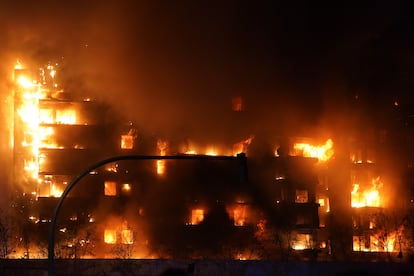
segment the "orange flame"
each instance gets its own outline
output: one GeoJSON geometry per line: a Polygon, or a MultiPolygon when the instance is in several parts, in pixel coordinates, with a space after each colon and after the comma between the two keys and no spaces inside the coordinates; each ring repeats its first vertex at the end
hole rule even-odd
{"type": "Polygon", "coordinates": [[[308,249],[312,248],[312,238],[310,234],[296,234],[296,237],[291,241],[291,245],[292,249],[297,250],[301,250],[308,249]]]}
{"type": "Polygon", "coordinates": [[[247,209],[245,205],[239,205],[235,207],[233,211],[234,225],[237,226],[244,226],[246,222],[246,209],[247,209]]]}
{"type": "Polygon", "coordinates": [[[56,120],[55,118],[56,123],[61,124],[70,124],[68,125],[76,124],[76,111],[71,109],[67,109],[63,110],[57,110],[56,113],[56,120]]]}
{"type": "Polygon", "coordinates": [[[115,244],[116,242],[116,230],[110,229],[105,229],[104,234],[104,242],[108,244],[115,244]]]}
{"type": "Polygon", "coordinates": [[[381,199],[379,190],[381,189],[383,184],[380,179],[380,177],[377,177],[372,179],[371,183],[371,187],[362,191],[360,185],[355,183],[354,185],[353,183],[353,189],[351,192],[351,206],[356,208],[365,207],[381,207],[381,199]]]}
{"type": "Polygon", "coordinates": [[[396,245],[397,231],[389,233],[385,236],[381,236],[380,234],[374,234],[367,236],[353,236],[353,251],[376,252],[394,252],[397,250],[395,246],[396,245]]]}
{"type": "Polygon", "coordinates": [[[204,210],[202,209],[193,209],[191,213],[191,219],[190,224],[192,225],[196,225],[200,223],[204,220],[204,210]]]}
{"type": "Polygon", "coordinates": [[[62,189],[53,184],[52,185],[50,189],[50,196],[56,197],[60,197],[62,195],[63,191],[62,189]]]}
{"type": "Polygon", "coordinates": [[[121,242],[124,244],[132,244],[134,243],[133,232],[130,228],[127,221],[125,221],[122,223],[121,238],[121,242]]]}
{"type": "Polygon", "coordinates": [[[250,145],[254,138],[254,135],[250,135],[250,137],[244,140],[234,144],[233,147],[233,154],[234,156],[240,153],[246,153],[248,149],[249,144],[250,145]]]}
{"type": "Polygon", "coordinates": [[[317,158],[320,162],[325,162],[329,160],[333,155],[334,154],[333,145],[333,140],[329,139],[324,143],[326,144],[315,146],[310,144],[304,143],[295,143],[294,146],[294,150],[297,151],[301,152],[302,156],[307,157],[317,158]]]}

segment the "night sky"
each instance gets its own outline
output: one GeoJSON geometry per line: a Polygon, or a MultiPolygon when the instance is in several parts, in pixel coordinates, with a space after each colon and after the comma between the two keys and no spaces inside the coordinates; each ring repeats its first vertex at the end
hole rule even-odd
{"type": "MultiPolygon", "coordinates": [[[[403,1],[357,1],[305,1],[201,1],[66,1],[1,1],[0,6],[0,56],[2,63],[1,73],[5,74],[16,59],[44,62],[56,60],[67,65],[65,75],[66,89],[76,93],[86,91],[96,98],[109,102],[128,117],[154,132],[166,132],[178,130],[191,136],[199,132],[224,132],[231,123],[226,114],[231,108],[231,96],[243,96],[246,110],[255,122],[253,131],[264,129],[304,129],[342,122],[341,115],[350,112],[349,102],[356,97],[373,110],[377,109],[376,104],[390,103],[397,99],[410,107],[412,101],[413,51],[413,29],[412,8],[403,1]]],[[[4,80],[1,85],[3,94],[7,86],[4,80]]]]}

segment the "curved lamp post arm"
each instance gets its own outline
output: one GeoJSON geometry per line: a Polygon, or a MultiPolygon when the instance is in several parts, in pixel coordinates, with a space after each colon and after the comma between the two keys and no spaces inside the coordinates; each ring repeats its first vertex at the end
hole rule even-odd
{"type": "Polygon", "coordinates": [[[53,276],[55,275],[54,253],[55,243],[55,231],[58,214],[65,198],[75,185],[85,176],[94,170],[106,164],[111,163],[116,161],[127,160],[178,160],[176,159],[185,160],[198,160],[202,159],[211,160],[240,160],[239,168],[240,170],[240,177],[241,181],[247,181],[247,170],[246,157],[244,153],[242,153],[237,155],[237,157],[231,156],[217,156],[195,155],[187,155],[165,156],[155,156],[133,155],[129,155],[117,156],[102,160],[86,168],[71,181],[62,194],[54,210],[49,229],[48,248],[48,265],[49,271],[48,275],[53,276]]]}

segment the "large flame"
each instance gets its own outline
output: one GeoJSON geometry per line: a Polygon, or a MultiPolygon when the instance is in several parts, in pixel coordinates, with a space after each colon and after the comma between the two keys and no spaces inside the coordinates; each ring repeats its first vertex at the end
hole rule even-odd
{"type": "Polygon", "coordinates": [[[57,73],[56,68],[58,64],[52,65],[49,64],[46,68],[40,68],[39,73],[31,76],[21,63],[17,62],[14,69],[14,75],[15,91],[14,100],[15,118],[13,123],[14,131],[13,141],[15,149],[20,153],[22,168],[16,168],[18,174],[20,169],[25,177],[38,184],[37,190],[42,190],[42,196],[48,196],[59,197],[62,191],[54,181],[42,181],[39,177],[39,171],[47,156],[42,153],[41,149],[47,148],[52,149],[60,149],[64,147],[57,144],[55,137],[55,128],[51,125],[68,124],[77,124],[78,122],[76,109],[71,108],[43,107],[39,101],[49,99],[57,87],[55,78],[57,73]]]}
{"type": "Polygon", "coordinates": [[[397,230],[392,232],[386,234],[388,235],[381,235],[381,233],[374,234],[366,236],[353,236],[353,251],[376,252],[394,252],[397,250],[395,245],[397,240],[397,230]]]}
{"type": "Polygon", "coordinates": [[[30,79],[31,78],[25,74],[23,66],[18,62],[15,67],[15,80],[16,94],[15,107],[17,116],[20,123],[14,125],[21,128],[20,130],[23,135],[20,146],[23,152],[22,156],[24,165],[23,169],[26,175],[37,180],[39,168],[39,160],[38,156],[39,152],[39,102],[40,86],[30,79]]]}
{"type": "Polygon", "coordinates": [[[370,187],[366,188],[367,189],[362,189],[360,184],[354,183],[353,185],[353,189],[351,192],[351,206],[355,208],[366,207],[382,207],[380,192],[381,187],[382,188],[383,184],[380,179],[380,176],[372,179],[370,187]]]}
{"type": "Polygon", "coordinates": [[[293,147],[293,148],[296,152],[300,152],[304,157],[308,157],[317,158],[320,162],[324,162],[329,160],[333,155],[334,154],[333,145],[333,140],[329,139],[322,145],[317,145],[317,146],[306,143],[295,143],[293,147]]]}

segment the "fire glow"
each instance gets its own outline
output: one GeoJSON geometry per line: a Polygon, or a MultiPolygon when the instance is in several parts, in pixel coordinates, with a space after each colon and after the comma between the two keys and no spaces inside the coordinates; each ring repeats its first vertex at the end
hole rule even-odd
{"type": "Polygon", "coordinates": [[[19,119],[19,125],[22,129],[23,136],[21,142],[21,146],[24,153],[23,161],[25,174],[35,180],[37,179],[39,170],[39,160],[38,156],[39,150],[39,104],[40,86],[31,81],[29,77],[25,75],[24,67],[19,63],[15,66],[15,81],[16,87],[15,91],[16,95],[19,99],[16,104],[15,108],[19,119]]]}
{"type": "MultiPolygon", "coordinates": [[[[23,171],[37,183],[37,191],[32,191],[32,195],[51,197],[60,197],[67,182],[58,181],[46,175],[41,170],[42,164],[48,156],[44,149],[61,149],[65,147],[59,145],[56,132],[59,132],[59,125],[74,125],[80,123],[80,109],[66,108],[47,107],[43,97],[49,93],[45,82],[34,80],[27,76],[22,66],[18,64],[15,69],[20,75],[15,78],[16,93],[19,97],[16,106],[16,116],[20,120],[17,127],[21,137],[18,141],[19,146],[24,149],[23,171]]],[[[351,207],[355,208],[370,207],[383,207],[383,200],[381,190],[383,184],[379,177],[371,178],[370,174],[370,181],[352,181],[351,202],[351,207]]],[[[326,162],[334,156],[334,142],[329,138],[324,144],[314,145],[307,143],[295,143],[291,149],[290,155],[316,159],[320,162],[326,162]]],[[[188,146],[184,154],[201,154],[213,156],[221,155],[234,156],[240,153],[246,153],[255,136],[252,135],[248,138],[240,141],[228,147],[212,145],[201,147],[188,146]]],[[[103,241],[107,244],[136,244],[140,242],[142,236],[136,232],[126,222],[121,227],[104,229],[103,241]]],[[[353,240],[353,251],[365,251],[386,252],[394,250],[395,234],[390,234],[385,242],[375,235],[365,236],[365,241],[359,236],[353,240]]],[[[234,222],[234,226],[248,226],[254,221],[252,214],[254,210],[244,204],[239,204],[226,210],[234,222]]],[[[135,190],[135,186],[128,183],[104,180],[103,194],[107,197],[115,197],[121,195],[132,195],[135,190]]],[[[311,234],[303,233],[298,233],[289,245],[295,250],[303,250],[313,248],[316,243],[311,234]]],[[[187,221],[187,225],[198,225],[202,223],[208,214],[209,209],[196,208],[191,210],[187,221]]],[[[134,149],[134,145],[137,134],[131,129],[127,134],[121,135],[118,146],[122,149],[134,149]]],[[[311,203],[314,199],[307,189],[295,189],[294,203],[311,203]]],[[[156,150],[160,157],[171,153],[167,139],[157,139],[156,150]]],[[[168,162],[160,159],[155,162],[156,175],[165,179],[168,162]]],[[[321,211],[330,212],[330,205],[329,198],[320,196],[317,200],[321,211]]],[[[106,166],[107,172],[118,173],[117,164],[113,163],[106,166]]],[[[53,66],[49,74],[54,79],[56,72],[53,66]]],[[[286,176],[276,176],[276,180],[282,180],[286,176]]],[[[88,222],[94,222],[94,218],[90,217],[88,222]]],[[[30,218],[34,221],[38,221],[35,216],[30,218]]],[[[100,240],[102,240],[102,232],[100,232],[100,240]]],[[[370,224],[370,230],[375,226],[370,224]]],[[[57,87],[55,82],[52,87],[57,87]]],[[[175,149],[172,144],[171,149],[175,149]]]]}
{"type": "Polygon", "coordinates": [[[293,147],[294,151],[298,154],[293,154],[296,155],[300,155],[300,153],[303,157],[307,157],[316,158],[321,162],[325,162],[327,161],[333,156],[334,152],[333,147],[333,143],[332,139],[328,139],[325,143],[326,144],[316,146],[306,143],[295,143],[293,147]]]}
{"type": "Polygon", "coordinates": [[[191,212],[190,225],[197,225],[201,223],[204,219],[204,210],[202,209],[193,209],[191,212]]]}
{"type": "Polygon", "coordinates": [[[44,164],[46,156],[42,153],[42,149],[63,149],[64,147],[58,144],[55,139],[55,125],[73,125],[78,123],[77,116],[77,111],[71,107],[55,108],[46,107],[42,105],[42,101],[48,99],[57,91],[58,86],[55,79],[57,73],[56,69],[57,65],[49,65],[45,68],[40,68],[40,74],[31,75],[19,61],[14,68],[14,81],[15,85],[14,93],[15,98],[14,107],[15,111],[14,122],[14,144],[15,150],[21,152],[20,157],[24,167],[17,169],[19,174],[22,173],[26,178],[37,184],[37,189],[29,191],[33,194],[49,197],[60,197],[62,193],[62,189],[57,183],[38,174],[40,173],[42,164],[44,164]],[[40,195],[36,190],[41,190],[40,195]]]}
{"type": "Polygon", "coordinates": [[[376,235],[362,236],[364,237],[357,236],[353,236],[353,251],[374,252],[395,252],[396,248],[395,244],[396,244],[397,232],[391,232],[386,236],[376,235]]]}
{"type": "Polygon", "coordinates": [[[353,189],[351,193],[351,206],[355,208],[368,207],[382,207],[381,204],[382,204],[380,194],[380,189],[382,188],[383,184],[380,179],[380,176],[372,179],[371,183],[371,187],[363,190],[359,184],[353,184],[353,189]]]}

